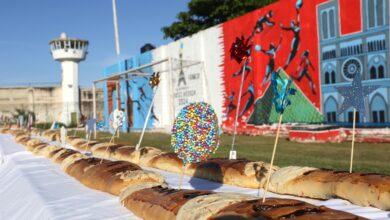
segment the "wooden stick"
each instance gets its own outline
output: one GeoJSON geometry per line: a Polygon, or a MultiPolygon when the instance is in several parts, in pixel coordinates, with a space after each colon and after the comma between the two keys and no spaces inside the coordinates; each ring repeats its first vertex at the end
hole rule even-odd
{"type": "Polygon", "coordinates": [[[266,186],[264,191],[263,198],[262,202],[265,202],[265,197],[268,190],[270,178],[273,166],[274,159],[278,142],[280,130],[283,116],[283,114],[281,114],[279,118],[278,126],[276,136],[274,145],[271,160],[270,167],[267,175],[266,186]]]}
{"type": "Polygon", "coordinates": [[[356,110],[354,107],[353,116],[353,121],[352,138],[351,154],[350,157],[350,171],[348,172],[352,173],[353,165],[354,148],[355,138],[355,133],[356,117],[356,110]]]}
{"type": "Polygon", "coordinates": [[[186,167],[183,163],[183,169],[180,177],[179,184],[179,191],[182,187],[182,184],[184,175],[185,173],[186,167]]]}
{"type": "Polygon", "coordinates": [[[158,86],[158,84],[155,89],[153,91],[153,97],[151,101],[147,115],[145,119],[144,126],[143,124],[143,129],[140,136],[139,140],[136,146],[136,150],[138,151],[141,145],[146,128],[149,121],[150,116],[152,111],[155,99],[157,92],[156,93],[158,86]]]}
{"type": "MultiPolygon", "coordinates": [[[[116,134],[118,131],[119,127],[115,129],[114,133],[111,138],[108,145],[105,150],[105,153],[103,154],[106,154],[109,147],[111,143],[114,143],[114,139],[116,135],[116,134]]],[[[100,163],[101,164],[103,160],[103,159],[102,157],[100,163]]]]}
{"type": "MultiPolygon", "coordinates": [[[[244,82],[246,66],[247,64],[247,59],[245,58],[243,67],[242,71],[241,80],[238,99],[238,103],[237,103],[235,119],[234,124],[233,136],[232,140],[231,149],[230,151],[233,151],[234,149],[235,142],[236,136],[237,125],[238,117],[241,101],[242,91],[244,82]]],[[[228,156],[230,157],[230,155],[228,156]]],[[[230,159],[232,158],[228,158],[230,159]]]]}
{"type": "Polygon", "coordinates": [[[92,135],[91,132],[88,132],[89,136],[88,134],[87,144],[85,150],[89,147],[91,136],[92,135]]]}

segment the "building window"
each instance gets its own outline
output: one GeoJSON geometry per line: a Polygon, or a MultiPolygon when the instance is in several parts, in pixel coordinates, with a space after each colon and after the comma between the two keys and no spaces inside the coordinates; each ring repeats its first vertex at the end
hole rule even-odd
{"type": "Polygon", "coordinates": [[[329,25],[330,37],[333,38],[335,37],[335,21],[334,10],[330,10],[329,13],[329,25]]]}
{"type": "Polygon", "coordinates": [[[330,77],[329,72],[325,72],[325,84],[330,84],[330,77]]]}
{"type": "Polygon", "coordinates": [[[325,101],[324,106],[325,114],[326,118],[326,122],[331,123],[337,122],[337,104],[336,99],[331,96],[325,101]]]}
{"type": "MultiPolygon", "coordinates": [[[[353,111],[349,111],[351,112],[348,112],[348,121],[349,123],[353,123],[353,111]]],[[[354,122],[358,123],[360,122],[360,118],[359,113],[360,112],[356,111],[356,116],[355,120],[357,120],[354,122]]]]}
{"type": "Polygon", "coordinates": [[[336,51],[334,50],[330,50],[332,51],[327,51],[322,53],[322,59],[325,60],[329,59],[336,58],[336,51]]]}
{"type": "Polygon", "coordinates": [[[372,122],[377,123],[385,123],[385,111],[383,110],[379,110],[381,111],[372,111],[372,122]]]}
{"type": "Polygon", "coordinates": [[[322,31],[323,39],[328,39],[328,12],[326,11],[325,10],[322,14],[322,31]]]}
{"type": "Polygon", "coordinates": [[[332,7],[322,11],[321,15],[322,31],[322,37],[323,39],[327,39],[336,37],[336,28],[335,9],[336,8],[332,7]]]}
{"type": "Polygon", "coordinates": [[[378,65],[380,66],[372,65],[370,68],[370,79],[381,79],[385,77],[385,70],[383,64],[378,65]]]}
{"type": "Polygon", "coordinates": [[[368,51],[369,52],[377,51],[386,50],[386,42],[383,38],[382,40],[377,40],[371,41],[367,43],[368,51]]]}
{"type": "Polygon", "coordinates": [[[322,34],[322,39],[326,40],[327,39],[336,37],[336,26],[335,9],[336,8],[333,7],[329,8],[322,10],[321,15],[322,34]]]}
{"type": "Polygon", "coordinates": [[[336,116],[336,112],[334,111],[332,112],[327,112],[327,122],[330,123],[335,123],[337,121],[336,116]]]}
{"type": "Polygon", "coordinates": [[[343,65],[342,70],[343,75],[345,79],[350,80],[352,80],[356,74],[361,74],[361,66],[362,66],[359,60],[355,58],[351,58],[347,60],[346,60],[343,65]]]}
{"type": "Polygon", "coordinates": [[[377,78],[376,69],[373,65],[370,69],[370,79],[376,79],[377,78]]]}
{"type": "Polygon", "coordinates": [[[383,65],[379,65],[378,70],[378,78],[384,78],[384,66],[383,65]]]}
{"type": "Polygon", "coordinates": [[[383,97],[383,96],[378,93],[374,95],[371,101],[370,107],[371,109],[371,121],[374,123],[384,123],[386,120],[386,103],[383,97]]]}
{"type": "Polygon", "coordinates": [[[331,82],[332,84],[336,83],[336,75],[335,71],[332,71],[331,74],[331,82]]]}
{"type": "Polygon", "coordinates": [[[385,4],[384,0],[367,0],[367,10],[368,26],[369,28],[373,28],[383,26],[385,22],[384,20],[385,16],[384,17],[385,4]]]}

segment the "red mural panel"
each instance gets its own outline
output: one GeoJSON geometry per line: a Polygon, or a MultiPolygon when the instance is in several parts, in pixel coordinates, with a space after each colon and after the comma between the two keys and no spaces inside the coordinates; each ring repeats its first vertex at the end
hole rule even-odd
{"type": "Polygon", "coordinates": [[[362,30],[361,7],[361,0],[339,0],[339,9],[341,28],[341,34],[344,35],[359,32],[362,30]]]}
{"type": "Polygon", "coordinates": [[[223,125],[229,127],[234,123],[235,107],[237,106],[242,67],[244,62],[239,63],[239,58],[238,60],[231,57],[231,49],[233,44],[241,40],[236,38],[243,38],[243,44],[248,43],[248,69],[245,76],[245,80],[242,92],[241,106],[239,112],[239,123],[245,122],[253,111],[253,105],[257,100],[263,96],[270,83],[271,72],[283,68],[301,90],[307,98],[317,109],[321,109],[320,90],[319,49],[317,23],[317,5],[327,0],[310,0],[304,1],[298,0],[283,0],[227,22],[223,24],[224,54],[224,64],[225,102],[224,104],[226,117],[223,125]]]}

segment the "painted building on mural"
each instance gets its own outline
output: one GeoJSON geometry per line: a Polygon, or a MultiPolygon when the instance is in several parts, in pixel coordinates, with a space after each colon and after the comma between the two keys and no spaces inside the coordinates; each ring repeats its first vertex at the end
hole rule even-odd
{"type": "Polygon", "coordinates": [[[365,114],[366,118],[364,122],[377,123],[382,123],[389,122],[390,114],[390,92],[389,53],[388,47],[389,39],[389,1],[385,0],[363,0],[361,1],[354,1],[354,4],[341,4],[337,1],[330,1],[319,5],[317,10],[320,34],[319,38],[321,55],[321,68],[322,94],[323,106],[325,118],[327,123],[348,122],[352,122],[353,118],[352,107],[343,114],[337,116],[337,110],[342,102],[342,98],[335,88],[351,82],[351,77],[355,74],[361,74],[364,85],[380,85],[381,87],[371,94],[366,100],[367,105],[365,114]],[[348,15],[346,19],[340,19],[339,13],[348,15]]]}
{"type": "MultiPolygon", "coordinates": [[[[274,71],[280,76],[292,80],[292,87],[297,90],[297,94],[291,98],[292,104],[286,111],[282,122],[319,124],[324,123],[342,123],[350,121],[350,111],[339,116],[337,112],[343,100],[335,88],[351,83],[351,74],[358,71],[362,76],[364,85],[382,85],[367,98],[366,121],[374,124],[389,123],[390,76],[388,72],[389,16],[388,12],[389,2],[385,0],[314,0],[308,1],[282,0],[275,3],[177,41],[167,44],[105,68],[104,75],[112,80],[116,74],[147,65],[141,70],[146,73],[161,72],[161,82],[156,92],[156,100],[153,106],[153,113],[148,128],[162,128],[169,130],[177,113],[185,104],[196,101],[206,101],[214,107],[221,125],[226,130],[231,129],[237,111],[239,129],[253,128],[259,125],[277,122],[278,115],[272,104],[273,91],[270,87],[270,77],[274,71]],[[243,90],[239,109],[238,100],[240,84],[242,74],[244,74],[243,90]],[[244,63],[240,57],[243,52],[248,59],[243,73],[244,63]]],[[[138,129],[142,127],[154,92],[147,83],[148,77],[138,77],[122,78],[105,82],[104,87],[105,104],[104,109],[107,124],[111,112],[119,106],[126,111],[129,122],[125,130],[129,128],[138,129]]]]}

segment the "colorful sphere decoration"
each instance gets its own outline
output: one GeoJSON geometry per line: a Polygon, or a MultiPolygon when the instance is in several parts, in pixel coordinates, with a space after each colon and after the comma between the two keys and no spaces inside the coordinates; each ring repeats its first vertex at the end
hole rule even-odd
{"type": "Polygon", "coordinates": [[[214,110],[209,104],[202,102],[197,103],[193,103],[186,106],[181,110],[174,123],[172,130],[171,145],[174,151],[183,162],[185,164],[199,162],[207,159],[210,155],[216,151],[219,145],[219,135],[218,120],[214,110]]]}

